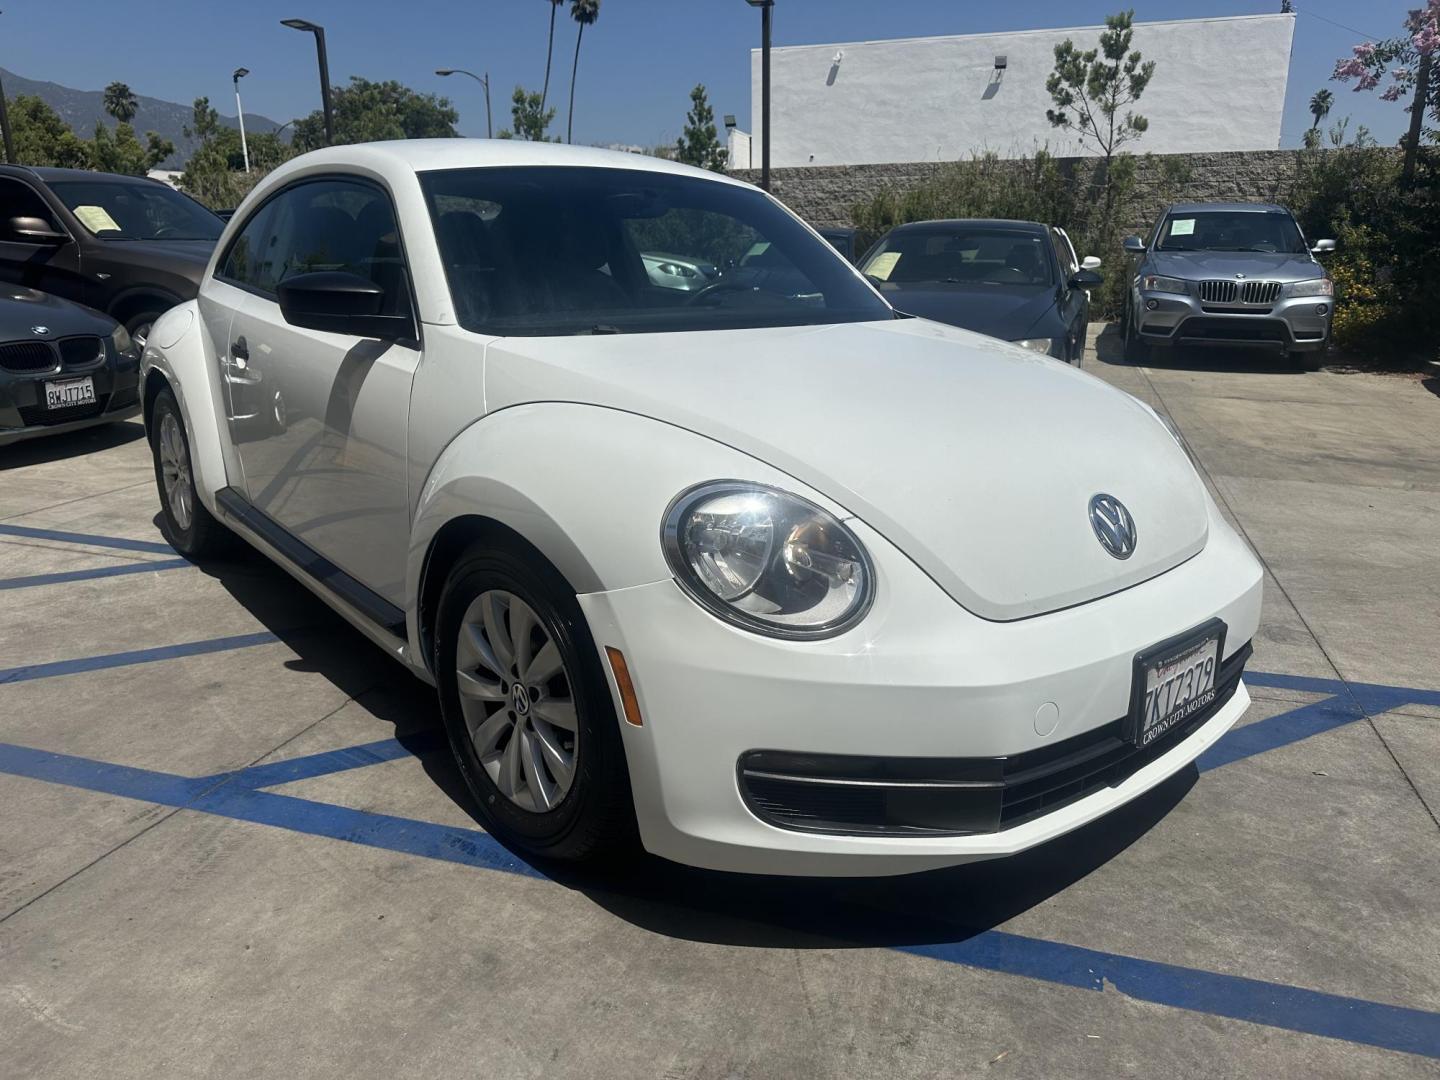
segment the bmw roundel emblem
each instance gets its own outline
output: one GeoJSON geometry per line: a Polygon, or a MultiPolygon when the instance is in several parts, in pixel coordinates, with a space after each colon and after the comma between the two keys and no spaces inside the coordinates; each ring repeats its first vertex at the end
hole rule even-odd
{"type": "Polygon", "coordinates": [[[1137,532],[1134,520],[1127,508],[1117,499],[1110,495],[1101,493],[1093,496],[1089,505],[1089,518],[1096,537],[1107,553],[1117,559],[1123,560],[1129,558],[1135,550],[1137,539],[1137,532]]]}
{"type": "Polygon", "coordinates": [[[31,326],[32,333],[38,336],[43,336],[48,334],[49,330],[48,326],[40,325],[31,326]]]}

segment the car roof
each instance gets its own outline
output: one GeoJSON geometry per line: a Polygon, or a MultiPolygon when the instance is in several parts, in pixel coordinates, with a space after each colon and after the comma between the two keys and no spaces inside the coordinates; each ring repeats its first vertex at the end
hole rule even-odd
{"type": "Polygon", "coordinates": [[[1237,212],[1269,212],[1288,213],[1287,208],[1274,204],[1237,202],[1191,202],[1172,204],[1169,208],[1170,213],[1193,213],[1214,211],[1237,212]]]}
{"type": "Polygon", "coordinates": [[[894,227],[891,232],[909,232],[936,231],[963,226],[971,226],[1021,232],[1043,233],[1047,227],[1041,223],[1010,219],[976,219],[940,219],[907,223],[894,227]]]}
{"type": "Polygon", "coordinates": [[[80,180],[89,180],[102,179],[126,183],[153,184],[160,182],[147,177],[99,172],[93,170],[19,165],[0,166],[0,175],[13,175],[20,174],[33,176],[43,181],[80,180]]]}

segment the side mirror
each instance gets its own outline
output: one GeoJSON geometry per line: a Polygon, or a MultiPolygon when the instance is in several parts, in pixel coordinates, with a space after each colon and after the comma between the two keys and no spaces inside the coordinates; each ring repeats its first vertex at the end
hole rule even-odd
{"type": "Polygon", "coordinates": [[[1080,269],[1069,279],[1070,288],[1082,289],[1100,286],[1103,282],[1102,276],[1093,269],[1080,269]]]}
{"type": "Polygon", "coordinates": [[[70,238],[64,233],[55,231],[48,222],[41,218],[28,216],[17,216],[9,219],[8,226],[11,234],[17,242],[47,245],[60,245],[68,242],[70,238]]]}
{"type": "Polygon", "coordinates": [[[1093,271],[1098,271],[1102,265],[1102,261],[1099,257],[1091,255],[1084,258],[1081,263],[1081,269],[1093,271]]]}
{"type": "Polygon", "coordinates": [[[1336,241],[1333,239],[1320,239],[1315,242],[1311,249],[1312,254],[1318,254],[1336,251],[1336,241]]]}
{"type": "Polygon", "coordinates": [[[1145,250],[1145,246],[1143,240],[1138,236],[1132,235],[1124,238],[1122,245],[1124,251],[1131,254],[1144,254],[1145,250]]]}
{"type": "Polygon", "coordinates": [[[369,338],[392,339],[414,336],[414,325],[409,316],[381,314],[386,295],[383,287],[368,279],[352,273],[339,271],[318,271],[296,275],[279,284],[278,293],[281,312],[287,323],[299,327],[369,338]]]}

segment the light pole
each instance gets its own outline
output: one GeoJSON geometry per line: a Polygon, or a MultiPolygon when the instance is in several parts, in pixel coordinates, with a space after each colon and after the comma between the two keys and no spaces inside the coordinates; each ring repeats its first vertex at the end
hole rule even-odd
{"type": "Polygon", "coordinates": [[[760,186],[768,192],[770,188],[770,153],[771,137],[770,112],[771,80],[770,71],[771,49],[772,13],[775,0],[745,0],[750,6],[760,8],[762,12],[762,173],[760,186]]]}
{"type": "Polygon", "coordinates": [[[304,19],[293,18],[281,20],[281,24],[292,29],[312,33],[315,37],[321,86],[326,145],[332,145],[334,140],[330,82],[328,74],[328,60],[325,41],[325,32],[323,27],[304,19]]]}
{"type": "Polygon", "coordinates": [[[243,114],[243,110],[239,88],[239,80],[249,74],[249,69],[240,66],[233,73],[233,77],[240,135],[242,143],[242,153],[245,171],[248,175],[250,168],[248,156],[248,145],[246,139],[243,114]]]}
{"type": "Polygon", "coordinates": [[[455,74],[467,75],[481,84],[484,90],[487,121],[487,138],[493,138],[493,131],[491,117],[490,90],[487,71],[483,77],[467,70],[461,69],[436,69],[435,73],[440,76],[449,76],[455,74]]]}
{"type": "Polygon", "coordinates": [[[6,164],[17,164],[14,153],[11,127],[8,120],[8,113],[3,86],[0,82],[0,137],[3,137],[3,142],[6,164]]]}

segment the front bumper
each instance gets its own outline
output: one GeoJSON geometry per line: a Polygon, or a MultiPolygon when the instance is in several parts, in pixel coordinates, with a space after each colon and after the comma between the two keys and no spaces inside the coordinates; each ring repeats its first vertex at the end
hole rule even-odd
{"type": "Polygon", "coordinates": [[[1270,304],[1213,304],[1202,301],[1196,294],[1135,291],[1132,301],[1141,340],[1148,344],[1196,346],[1235,346],[1260,347],[1295,352],[1323,349],[1328,342],[1335,298],[1326,296],[1281,298],[1270,304]]]}
{"type": "Polygon", "coordinates": [[[127,419],[139,413],[138,358],[114,354],[111,349],[105,364],[92,368],[62,369],[41,373],[18,373],[0,370],[0,446],[32,438],[54,435],[127,419]],[[46,410],[44,384],[48,381],[61,381],[85,377],[92,378],[96,397],[95,404],[56,410],[46,410]]]}
{"type": "Polygon", "coordinates": [[[737,770],[750,751],[929,759],[1014,757],[1110,726],[1129,709],[1134,655],[1217,615],[1227,625],[1226,658],[1234,658],[1258,628],[1261,586],[1259,565],[1240,539],[1213,514],[1210,541],[1199,555],[1154,579],[1095,602],[1011,623],[987,622],[957,606],[911,563],[859,522],[849,522],[876,559],[877,603],[861,626],[835,639],[805,643],[777,641],[736,630],[700,609],[671,581],[580,597],[597,645],[622,650],[634,681],[643,725],[621,723],[643,843],[653,853],[684,863],[729,871],[802,875],[880,875],[912,872],[1020,852],[1102,816],[1174,774],[1216,741],[1245,712],[1249,699],[1242,682],[1215,712],[1157,755],[1081,796],[989,832],[966,835],[850,835],[776,827],[747,805],[737,770]]]}

